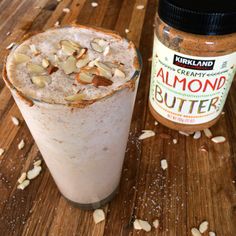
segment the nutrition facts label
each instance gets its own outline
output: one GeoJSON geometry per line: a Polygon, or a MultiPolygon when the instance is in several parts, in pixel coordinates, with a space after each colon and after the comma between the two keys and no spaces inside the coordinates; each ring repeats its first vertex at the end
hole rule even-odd
{"type": "Polygon", "coordinates": [[[221,113],[236,70],[235,69],[236,54],[235,53],[228,55],[216,57],[198,57],[182,54],[168,48],[159,41],[155,35],[154,44],[152,70],[151,76],[150,97],[150,103],[157,113],[171,121],[184,124],[199,124],[208,122],[216,118],[221,113]]]}

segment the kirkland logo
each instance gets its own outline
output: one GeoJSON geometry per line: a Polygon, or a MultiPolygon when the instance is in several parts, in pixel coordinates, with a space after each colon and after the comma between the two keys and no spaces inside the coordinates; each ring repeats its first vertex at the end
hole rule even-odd
{"type": "Polygon", "coordinates": [[[174,60],[173,64],[178,66],[181,67],[189,69],[198,70],[213,70],[214,64],[215,64],[215,60],[199,60],[191,59],[183,57],[176,55],[174,55],[174,60]]]}

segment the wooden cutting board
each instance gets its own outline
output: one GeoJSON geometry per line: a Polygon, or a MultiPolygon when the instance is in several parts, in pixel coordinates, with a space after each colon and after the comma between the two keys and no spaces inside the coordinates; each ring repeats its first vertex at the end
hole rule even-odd
{"type": "Polygon", "coordinates": [[[46,29],[52,26],[58,21],[63,25],[76,21],[82,24],[100,26],[118,31],[121,35],[126,36],[125,29],[129,29],[128,38],[134,41],[141,51],[144,65],[136,102],[121,182],[120,192],[116,198],[104,208],[107,219],[98,225],[94,224],[91,211],[82,211],[69,205],[60,194],[44,163],[42,172],[24,191],[16,190],[17,180],[21,173],[31,167],[34,160],[41,157],[37,147],[21,115],[4,83],[0,79],[0,147],[5,149],[5,153],[0,157],[0,236],[42,236],[46,235],[55,236],[98,236],[139,235],[182,236],[191,235],[190,231],[193,226],[197,226],[204,220],[208,220],[210,229],[216,232],[218,236],[236,236],[236,192],[235,188],[236,172],[236,81],[232,86],[225,108],[225,113],[217,124],[212,129],[213,135],[224,135],[228,141],[223,144],[214,144],[203,135],[200,140],[195,140],[191,137],[186,137],[159,124],[157,126],[147,107],[151,61],[153,36],[153,22],[157,4],[156,0],[98,0],[98,7],[93,8],[90,0],[65,0],[58,2],[54,0],[0,0],[0,26],[1,70],[5,49],[8,45],[21,39],[25,33],[46,29]],[[143,231],[137,231],[133,229],[133,222],[135,218],[144,219],[151,222],[155,219],[159,219],[160,223],[159,229],[154,229],[148,234],[143,231]],[[156,131],[156,136],[139,142],[138,138],[144,128],[156,131]],[[161,170],[160,159],[166,159],[168,163],[168,170],[161,170]],[[20,126],[14,126],[11,120],[11,115],[20,118],[20,126]],[[17,146],[21,139],[25,140],[26,144],[23,150],[18,150],[17,146]],[[207,152],[199,151],[202,145],[208,148],[207,152]],[[136,5],[145,5],[144,9],[138,10],[136,5]],[[63,8],[72,9],[69,13],[63,12],[63,8]],[[178,143],[174,145],[172,139],[177,139],[178,143]]]}

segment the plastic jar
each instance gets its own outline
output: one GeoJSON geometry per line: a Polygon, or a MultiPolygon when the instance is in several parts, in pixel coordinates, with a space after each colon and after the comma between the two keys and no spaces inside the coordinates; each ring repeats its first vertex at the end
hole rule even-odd
{"type": "Polygon", "coordinates": [[[158,11],[155,21],[154,46],[153,50],[152,69],[149,102],[149,107],[152,114],[160,123],[170,128],[187,132],[201,130],[208,128],[215,124],[220,116],[229,90],[235,74],[236,69],[236,1],[225,0],[220,2],[199,0],[194,2],[185,0],[160,0],[158,11]]]}

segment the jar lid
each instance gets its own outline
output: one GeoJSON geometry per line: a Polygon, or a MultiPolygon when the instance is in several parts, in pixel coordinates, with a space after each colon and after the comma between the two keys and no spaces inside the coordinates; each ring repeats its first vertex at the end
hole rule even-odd
{"type": "Polygon", "coordinates": [[[180,30],[187,32],[196,34],[209,35],[220,35],[232,33],[236,32],[236,0],[159,0],[159,4],[158,13],[160,17],[164,22],[173,27],[180,30]]]}

